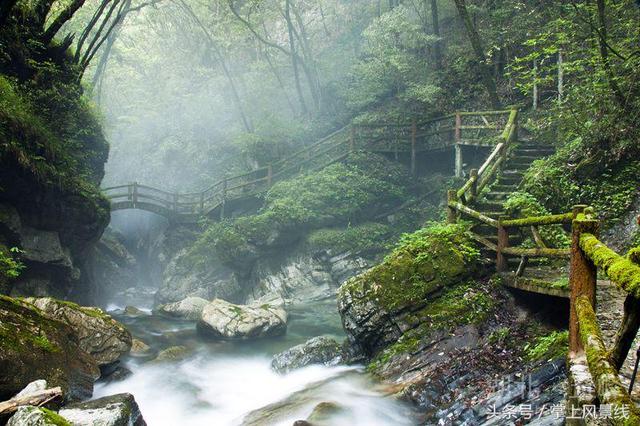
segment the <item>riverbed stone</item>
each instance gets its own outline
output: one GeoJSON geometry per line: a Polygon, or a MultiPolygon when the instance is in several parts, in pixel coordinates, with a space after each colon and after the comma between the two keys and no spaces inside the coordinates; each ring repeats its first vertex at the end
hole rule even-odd
{"type": "Polygon", "coordinates": [[[201,317],[202,311],[209,301],[203,298],[191,296],[193,297],[188,297],[178,302],[170,303],[163,305],[159,305],[156,309],[157,314],[188,320],[193,320],[198,321],[201,317]]]}
{"type": "Polygon", "coordinates": [[[148,355],[151,349],[146,343],[138,339],[134,338],[132,340],[132,344],[130,352],[131,355],[136,356],[144,356],[148,355]]]}
{"type": "Polygon", "coordinates": [[[64,407],[59,414],[70,422],[74,426],[145,426],[146,423],[132,394],[126,393],[122,393],[86,402],[71,404],[64,407]]]}
{"type": "Polygon", "coordinates": [[[197,328],[200,333],[209,337],[220,339],[244,339],[277,336],[285,334],[287,325],[287,314],[282,308],[268,304],[256,305],[236,305],[220,299],[215,299],[204,307],[200,321],[197,323],[197,328]]]}
{"type": "Polygon", "coordinates": [[[67,426],[71,424],[60,415],[50,410],[33,406],[22,406],[24,407],[19,407],[15,414],[8,421],[7,426],[67,426]]]}
{"type": "Polygon", "coordinates": [[[33,381],[43,379],[52,387],[58,386],[62,387],[64,397],[68,402],[91,397],[93,389],[93,383],[101,374],[94,358],[83,350],[73,329],[66,323],[50,318],[34,306],[24,301],[0,295],[0,367],[0,371],[10,374],[0,374],[0,400],[8,399],[22,390],[33,381]]]}
{"type": "Polygon", "coordinates": [[[59,300],[48,298],[30,298],[24,299],[43,311],[46,316],[62,321],[69,325],[78,337],[81,348],[92,356],[101,367],[115,362],[123,355],[129,352],[131,345],[131,335],[125,327],[99,308],[89,307],[83,307],[71,302],[59,300]]]}
{"type": "Polygon", "coordinates": [[[188,348],[184,346],[173,346],[159,352],[157,357],[152,361],[157,362],[178,361],[186,358],[189,352],[188,348]]]}
{"type": "Polygon", "coordinates": [[[299,368],[313,364],[330,365],[335,365],[341,362],[341,345],[335,340],[325,336],[319,336],[313,338],[302,344],[293,347],[274,356],[271,364],[273,369],[280,373],[286,373],[299,368]]]}

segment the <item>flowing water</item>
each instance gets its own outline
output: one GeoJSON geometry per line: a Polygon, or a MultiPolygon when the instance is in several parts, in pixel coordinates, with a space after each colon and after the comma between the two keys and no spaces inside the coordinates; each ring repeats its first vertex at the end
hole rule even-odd
{"type": "MultiPolygon", "coordinates": [[[[122,308],[112,305],[108,307],[116,318],[126,324],[135,336],[151,346],[154,352],[176,345],[187,346],[189,355],[180,361],[154,362],[149,359],[129,357],[124,364],[134,373],[123,381],[96,385],[95,397],[124,392],[133,393],[149,426],[176,425],[206,425],[210,426],[253,425],[292,425],[295,420],[305,419],[320,402],[336,403],[340,408],[327,424],[338,426],[399,426],[412,424],[407,408],[376,391],[376,385],[360,368],[340,366],[309,366],[281,376],[270,369],[272,355],[315,336],[327,335],[340,339],[344,338],[334,299],[288,307],[289,323],[287,335],[280,338],[259,340],[251,342],[207,341],[198,336],[193,322],[177,321],[146,314],[134,318],[120,315],[122,308]]],[[[138,306],[150,313],[150,307],[136,299],[138,306]]]]}

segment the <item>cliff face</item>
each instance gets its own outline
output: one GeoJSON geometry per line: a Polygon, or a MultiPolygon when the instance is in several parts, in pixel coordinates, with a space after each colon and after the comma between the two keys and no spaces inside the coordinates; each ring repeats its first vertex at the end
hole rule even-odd
{"type": "Polygon", "coordinates": [[[38,42],[41,30],[30,22],[29,11],[25,9],[22,21],[12,20],[4,24],[0,37],[0,165],[0,249],[5,257],[12,247],[22,251],[17,257],[26,266],[18,279],[6,281],[0,286],[3,292],[22,295],[50,295],[81,299],[85,296],[82,270],[88,248],[98,240],[109,220],[108,201],[101,196],[98,187],[104,173],[104,166],[108,153],[108,145],[103,135],[100,123],[82,92],[78,71],[64,48],[54,42],[47,46],[38,42]]]}

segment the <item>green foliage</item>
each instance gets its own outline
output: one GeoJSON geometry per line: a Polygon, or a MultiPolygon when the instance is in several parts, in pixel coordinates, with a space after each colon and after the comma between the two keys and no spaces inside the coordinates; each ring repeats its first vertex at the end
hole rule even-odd
{"type": "Polygon", "coordinates": [[[7,250],[3,245],[0,245],[0,282],[4,276],[4,278],[11,279],[17,278],[25,267],[23,263],[19,260],[15,259],[15,256],[20,254],[22,252],[17,248],[13,247],[13,248],[7,250]]]}
{"type": "MultiPolygon", "coordinates": [[[[311,230],[332,226],[342,225],[349,228],[350,224],[366,221],[408,196],[408,190],[402,184],[412,181],[403,166],[392,163],[380,156],[371,154],[359,154],[318,171],[300,175],[289,180],[278,182],[266,194],[264,207],[256,214],[218,223],[211,224],[190,249],[185,259],[191,264],[202,263],[214,253],[225,263],[230,264],[242,259],[252,259],[257,252],[297,241],[311,230]]],[[[346,242],[343,236],[329,233],[315,234],[312,244],[328,244],[329,240],[346,242]]],[[[358,234],[363,236],[362,243],[366,245],[372,241],[365,241],[363,232],[368,229],[353,228],[348,235],[354,236],[358,234]]],[[[382,238],[382,228],[377,228],[382,238]]]]}
{"type": "Polygon", "coordinates": [[[525,345],[524,349],[526,357],[529,361],[549,360],[566,355],[568,348],[568,331],[554,331],[547,335],[538,337],[532,342],[525,345]]]}
{"type": "Polygon", "coordinates": [[[540,201],[552,211],[569,211],[574,204],[587,204],[593,207],[600,218],[604,220],[608,226],[615,224],[629,207],[638,193],[638,188],[640,184],[640,176],[637,171],[640,167],[640,161],[624,161],[600,171],[597,176],[582,173],[586,168],[585,164],[578,169],[576,165],[583,157],[583,153],[586,148],[580,139],[576,139],[571,143],[564,146],[554,155],[548,158],[535,161],[524,177],[523,189],[540,201]]]}
{"type": "Polygon", "coordinates": [[[388,240],[392,233],[392,229],[387,225],[376,223],[365,223],[344,228],[326,228],[313,231],[308,235],[307,240],[308,244],[314,249],[319,250],[327,250],[336,253],[350,252],[355,253],[374,253],[382,251],[387,246],[388,240]]]}
{"type": "Polygon", "coordinates": [[[358,297],[365,297],[384,308],[392,311],[419,304],[429,295],[443,288],[459,282],[473,272],[473,266],[480,254],[475,244],[465,233],[469,229],[467,224],[457,224],[445,225],[438,223],[430,223],[425,227],[411,234],[405,234],[390,254],[385,257],[384,261],[363,274],[348,281],[339,289],[341,293],[347,292],[358,297]]]}
{"type": "MultiPolygon", "coordinates": [[[[510,216],[516,218],[522,218],[536,216],[543,216],[551,214],[534,196],[526,192],[513,192],[504,203],[505,212],[510,216]]],[[[542,238],[547,245],[551,247],[558,248],[568,247],[570,242],[568,237],[563,229],[561,225],[548,225],[539,227],[539,231],[542,238]]],[[[533,247],[535,244],[530,238],[522,245],[533,247]]]]}

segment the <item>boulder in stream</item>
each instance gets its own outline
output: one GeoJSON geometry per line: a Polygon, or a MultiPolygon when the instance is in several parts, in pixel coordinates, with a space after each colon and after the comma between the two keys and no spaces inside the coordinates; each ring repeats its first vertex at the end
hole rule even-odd
{"type": "Polygon", "coordinates": [[[132,338],[130,333],[125,327],[99,308],[80,306],[74,303],[55,299],[48,298],[28,298],[24,300],[40,309],[47,316],[65,323],[69,325],[78,337],[81,348],[92,356],[101,367],[113,363],[130,350],[132,338]]]}
{"type": "Polygon", "coordinates": [[[81,348],[76,334],[68,324],[46,316],[34,306],[21,300],[0,295],[0,371],[9,373],[0,375],[0,400],[7,399],[19,392],[33,381],[43,379],[52,387],[61,386],[66,400],[71,401],[87,398],[92,395],[94,381],[101,375],[95,360],[81,348]]]}
{"type": "Polygon", "coordinates": [[[205,299],[200,297],[188,297],[178,302],[170,303],[158,306],[155,310],[158,314],[188,320],[194,320],[196,321],[200,319],[204,308],[209,302],[205,299]]]}
{"type": "Polygon", "coordinates": [[[7,426],[70,426],[71,424],[61,416],[53,411],[43,408],[32,406],[23,406],[18,408],[15,414],[8,421],[7,426]]]}
{"type": "Polygon", "coordinates": [[[287,314],[282,308],[268,304],[256,305],[236,305],[220,299],[215,299],[204,307],[201,318],[197,325],[197,329],[201,334],[218,339],[243,339],[278,336],[286,333],[287,321],[287,314]]]}
{"type": "Polygon", "coordinates": [[[341,345],[335,340],[325,336],[319,336],[309,340],[302,344],[293,347],[274,356],[272,362],[272,368],[279,373],[286,373],[302,367],[314,364],[331,365],[335,365],[341,362],[342,358],[341,354],[342,350],[341,345]]]}
{"type": "Polygon", "coordinates": [[[58,413],[74,426],[84,426],[88,425],[97,426],[145,426],[146,423],[132,394],[127,393],[123,393],[96,399],[91,401],[71,404],[64,407],[58,413]]]}

